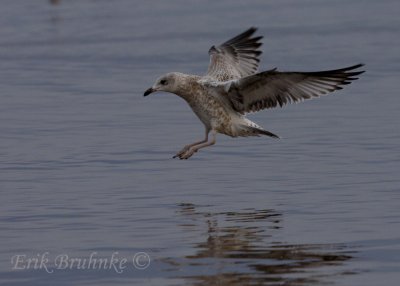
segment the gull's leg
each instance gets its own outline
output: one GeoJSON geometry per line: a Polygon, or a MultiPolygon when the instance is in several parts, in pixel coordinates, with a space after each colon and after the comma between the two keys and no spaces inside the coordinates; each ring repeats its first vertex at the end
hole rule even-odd
{"type": "Polygon", "coordinates": [[[184,153],[180,155],[179,156],[180,159],[187,159],[189,158],[196,152],[200,149],[209,146],[214,145],[216,142],[216,132],[214,131],[212,131],[212,137],[210,141],[202,143],[189,147],[189,149],[184,153]]]}
{"type": "Polygon", "coordinates": [[[205,138],[203,140],[190,144],[187,145],[174,156],[172,157],[174,158],[179,157],[183,154],[187,152],[191,147],[204,143],[208,141],[208,136],[209,130],[206,129],[205,134],[205,138]]]}

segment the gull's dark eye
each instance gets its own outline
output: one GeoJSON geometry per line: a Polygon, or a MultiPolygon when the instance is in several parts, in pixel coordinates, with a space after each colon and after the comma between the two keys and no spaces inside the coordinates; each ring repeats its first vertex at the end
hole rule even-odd
{"type": "Polygon", "coordinates": [[[161,86],[162,85],[166,85],[167,84],[167,80],[164,79],[160,81],[161,86]]]}

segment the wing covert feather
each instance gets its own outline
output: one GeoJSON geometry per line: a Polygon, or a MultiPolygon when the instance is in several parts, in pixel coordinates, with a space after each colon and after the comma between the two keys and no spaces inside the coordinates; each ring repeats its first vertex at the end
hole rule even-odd
{"type": "Polygon", "coordinates": [[[253,27],[241,34],[227,41],[219,46],[212,46],[209,51],[210,59],[210,63],[208,68],[207,75],[219,81],[227,81],[251,75],[257,72],[258,66],[260,61],[259,57],[262,53],[258,48],[263,44],[259,42],[262,38],[261,36],[257,37],[252,37],[257,29],[253,27]]]}

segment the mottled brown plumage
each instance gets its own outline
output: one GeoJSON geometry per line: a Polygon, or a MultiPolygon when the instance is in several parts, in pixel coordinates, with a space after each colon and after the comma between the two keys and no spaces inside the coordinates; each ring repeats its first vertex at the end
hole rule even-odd
{"type": "Polygon", "coordinates": [[[357,76],[365,71],[353,71],[363,65],[361,64],[335,70],[315,72],[280,72],[275,69],[259,73],[257,72],[261,51],[259,50],[261,37],[252,37],[257,29],[252,28],[217,47],[213,46],[209,50],[210,62],[207,74],[203,76],[189,75],[175,72],[166,74],[158,79],[154,85],[145,92],[145,96],[156,91],[164,91],[173,93],[183,98],[189,105],[205,126],[206,135],[203,140],[187,145],[173,157],[187,159],[200,149],[215,144],[215,133],[221,133],[232,137],[243,136],[256,136],[265,135],[278,138],[278,136],[264,129],[244,116],[248,113],[284,105],[290,103],[318,97],[339,89],[357,79],[357,76]],[[208,141],[208,135],[211,131],[212,139],[208,141]]]}

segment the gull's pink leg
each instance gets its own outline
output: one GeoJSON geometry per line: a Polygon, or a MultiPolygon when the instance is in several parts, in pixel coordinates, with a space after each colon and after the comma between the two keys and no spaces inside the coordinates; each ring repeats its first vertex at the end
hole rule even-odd
{"type": "Polygon", "coordinates": [[[180,159],[187,159],[189,158],[196,152],[200,149],[206,147],[213,145],[216,143],[216,132],[214,131],[212,131],[212,137],[210,141],[202,143],[189,147],[189,149],[184,153],[180,155],[179,156],[180,159]]]}
{"type": "Polygon", "coordinates": [[[187,145],[174,156],[172,157],[174,158],[179,157],[185,153],[191,148],[197,145],[204,143],[208,141],[208,136],[209,130],[206,129],[205,136],[205,138],[203,140],[190,144],[187,145]]]}

